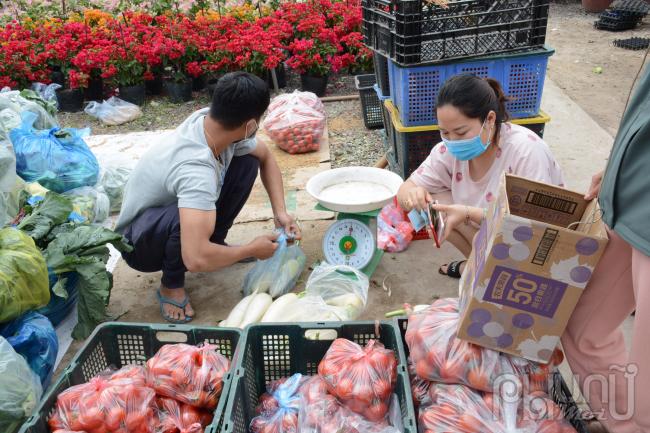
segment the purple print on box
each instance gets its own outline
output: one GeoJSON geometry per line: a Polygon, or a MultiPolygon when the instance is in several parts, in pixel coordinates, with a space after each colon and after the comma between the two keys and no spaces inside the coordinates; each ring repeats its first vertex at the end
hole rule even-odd
{"type": "Polygon", "coordinates": [[[525,242],[530,240],[533,236],[533,232],[531,227],[525,226],[518,226],[513,232],[513,237],[517,240],[521,242],[525,242]]]}
{"type": "Polygon", "coordinates": [[[492,319],[490,312],[487,310],[482,308],[478,308],[474,310],[471,313],[470,317],[473,322],[475,322],[483,324],[488,322],[492,319]]]}
{"type": "Polygon", "coordinates": [[[583,238],[576,243],[576,251],[580,254],[584,256],[589,256],[594,254],[598,251],[598,247],[599,247],[598,243],[595,239],[589,238],[583,238]]]}
{"type": "Polygon", "coordinates": [[[573,281],[577,283],[586,283],[590,279],[591,275],[591,270],[584,266],[578,266],[573,268],[570,272],[570,276],[573,281]]]}
{"type": "Polygon", "coordinates": [[[512,317],[512,323],[516,328],[523,329],[528,329],[532,327],[534,323],[534,320],[532,316],[526,313],[519,313],[512,317]]]}
{"type": "Polygon", "coordinates": [[[541,315],[546,317],[553,318],[568,286],[566,283],[542,277],[525,272],[501,266],[496,266],[484,295],[483,300],[515,308],[527,312],[541,315]]]}
{"type": "Polygon", "coordinates": [[[496,339],[496,342],[499,348],[506,348],[511,346],[513,343],[513,337],[509,334],[502,334],[501,336],[496,339]]]}
{"type": "Polygon", "coordinates": [[[493,246],[492,251],[491,253],[493,257],[499,260],[504,260],[508,258],[509,256],[509,245],[508,245],[504,243],[500,243],[493,246]]]}
{"type": "Polygon", "coordinates": [[[484,336],[483,329],[483,324],[481,323],[472,323],[468,328],[467,332],[470,337],[476,338],[480,338],[484,336]]]}

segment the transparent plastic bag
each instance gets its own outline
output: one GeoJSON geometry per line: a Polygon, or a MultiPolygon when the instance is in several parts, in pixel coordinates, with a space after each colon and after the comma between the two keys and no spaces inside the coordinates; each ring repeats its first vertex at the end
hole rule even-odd
{"type": "Polygon", "coordinates": [[[100,223],[108,218],[110,211],[110,202],[108,197],[104,192],[92,187],[81,187],[66,191],[63,195],[68,197],[72,200],[73,212],[71,215],[71,219],[78,222],[100,223]]]}
{"type": "Polygon", "coordinates": [[[97,183],[99,171],[99,165],[96,158],[82,138],[90,134],[89,129],[63,129],[55,128],[48,130],[38,130],[33,127],[36,117],[33,113],[25,112],[22,116],[22,123],[20,127],[12,130],[9,134],[16,157],[16,170],[18,175],[28,182],[37,181],[44,187],[55,192],[60,193],[83,186],[92,186],[97,183]]]}
{"type": "Polygon", "coordinates": [[[203,433],[205,427],[211,423],[213,419],[213,415],[210,411],[198,409],[194,407],[169,398],[160,397],[156,399],[157,401],[157,407],[159,410],[158,416],[160,423],[156,428],[156,433],[203,433]]]}
{"type": "Polygon", "coordinates": [[[230,367],[230,361],[216,350],[217,346],[206,344],[200,347],[184,344],[169,344],[162,347],[147,363],[149,385],[153,387],[159,395],[172,398],[195,407],[215,410],[223,388],[223,380],[230,367]]]}
{"type": "Polygon", "coordinates": [[[301,401],[300,390],[308,378],[298,373],[288,378],[270,383],[267,388],[267,392],[260,397],[260,401],[256,409],[257,416],[252,419],[250,425],[250,431],[253,433],[296,433],[298,428],[298,415],[300,408],[301,401]]]}
{"type": "Polygon", "coordinates": [[[8,137],[8,132],[15,127],[20,127],[20,120],[17,125],[11,127],[7,124],[7,120],[15,121],[16,117],[9,115],[9,111],[13,112],[20,119],[25,112],[29,112],[35,115],[35,119],[33,123],[34,128],[39,129],[48,129],[58,127],[58,123],[55,117],[49,113],[43,106],[33,101],[31,101],[21,96],[19,91],[0,91],[0,113],[4,113],[0,117],[0,136],[3,134],[8,137]]]}
{"type": "Polygon", "coordinates": [[[378,340],[370,340],[364,348],[348,339],[338,338],[332,344],[319,364],[318,369],[319,376],[326,382],[329,392],[339,399],[344,405],[354,412],[363,415],[367,420],[375,422],[385,420],[389,409],[390,399],[395,387],[397,375],[397,361],[394,351],[386,349],[378,340]]]}
{"type": "Polygon", "coordinates": [[[7,340],[0,336],[0,431],[5,432],[15,431],[32,412],[39,403],[43,390],[38,377],[30,369],[25,359],[14,350],[7,340]]]}
{"type": "Polygon", "coordinates": [[[283,150],[291,154],[304,153],[320,150],[320,143],[326,124],[326,118],[323,104],[317,96],[310,92],[301,92],[297,90],[292,93],[279,95],[271,101],[267,115],[262,125],[275,144],[283,150]]]}
{"type": "Polygon", "coordinates": [[[33,372],[37,374],[44,389],[48,386],[51,378],[58,352],[58,340],[55,329],[50,321],[44,316],[33,311],[30,311],[16,319],[0,326],[0,336],[4,337],[13,346],[14,350],[25,358],[33,372]]]}
{"type": "Polygon", "coordinates": [[[0,140],[0,227],[4,226],[13,220],[18,215],[20,204],[20,194],[24,187],[24,181],[16,175],[15,156],[9,142],[0,140]]]}
{"type": "Polygon", "coordinates": [[[110,212],[113,213],[120,212],[125,188],[133,168],[125,166],[120,166],[118,167],[103,167],[101,171],[99,186],[107,195],[110,203],[110,212]]]}
{"type": "Polygon", "coordinates": [[[58,106],[58,100],[55,92],[63,87],[57,83],[46,84],[37,82],[32,84],[31,89],[38,94],[41,99],[49,103],[53,104],[56,109],[58,106]]]}
{"type": "Polygon", "coordinates": [[[340,320],[354,320],[359,317],[365,309],[367,303],[369,284],[369,280],[367,276],[358,270],[352,267],[344,265],[333,265],[323,262],[316,267],[310,275],[306,284],[306,294],[310,296],[317,296],[322,298],[326,304],[344,310],[344,314],[346,318],[340,320]]]}
{"type": "Polygon", "coordinates": [[[378,225],[377,246],[385,251],[393,253],[400,252],[406,250],[413,238],[414,232],[412,224],[404,217],[404,214],[400,207],[394,203],[390,203],[383,208],[378,215],[377,224],[378,225]]]}
{"type": "Polygon", "coordinates": [[[410,351],[410,359],[414,363],[416,375],[425,380],[453,384],[463,384],[478,390],[489,392],[493,391],[499,378],[508,375],[518,378],[519,383],[532,389],[543,388],[547,382],[551,368],[563,358],[561,351],[556,351],[554,362],[544,365],[471,344],[455,337],[459,319],[458,298],[437,300],[429,308],[409,316],[405,339],[410,351]]]}
{"type": "Polygon", "coordinates": [[[306,295],[296,300],[291,306],[291,311],[282,317],[278,322],[313,322],[342,321],[353,320],[349,315],[345,308],[338,307],[327,305],[321,296],[312,296],[306,295]]]}
{"type": "Polygon", "coordinates": [[[101,103],[94,101],[89,102],[84,111],[88,114],[98,119],[105,124],[110,125],[120,125],[134,120],[142,116],[142,112],[139,106],[113,96],[101,103]]]}
{"type": "Polygon", "coordinates": [[[54,411],[48,420],[51,431],[62,430],[91,433],[155,433],[158,422],[154,390],[146,386],[142,367],[136,366],[128,366],[110,375],[102,375],[92,378],[89,382],[73,386],[60,393],[57,398],[54,411]]]}
{"type": "Polygon", "coordinates": [[[302,273],[306,260],[306,256],[298,244],[288,245],[288,238],[282,229],[277,239],[279,246],[271,258],[264,260],[258,260],[253,267],[246,275],[243,282],[243,291],[246,297],[256,291],[259,293],[268,293],[274,298],[284,295],[294,288],[298,279],[302,273]]]}

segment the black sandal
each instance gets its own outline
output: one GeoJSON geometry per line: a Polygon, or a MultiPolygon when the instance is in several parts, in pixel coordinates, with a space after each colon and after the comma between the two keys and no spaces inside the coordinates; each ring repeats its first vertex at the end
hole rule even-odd
{"type": "Polygon", "coordinates": [[[458,261],[453,261],[447,265],[447,272],[443,271],[442,266],[439,269],[439,274],[448,276],[452,278],[459,279],[461,278],[461,267],[463,263],[467,262],[467,260],[462,260],[458,261]]]}

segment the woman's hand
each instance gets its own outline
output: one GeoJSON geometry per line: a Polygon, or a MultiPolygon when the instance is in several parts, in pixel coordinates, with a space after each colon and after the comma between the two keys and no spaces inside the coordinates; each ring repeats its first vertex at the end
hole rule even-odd
{"type": "Polygon", "coordinates": [[[592,179],[591,184],[586,195],[585,196],[585,200],[591,200],[597,197],[600,191],[602,180],[604,175],[604,171],[601,171],[593,176],[592,179]]]}
{"type": "Polygon", "coordinates": [[[433,209],[444,214],[443,218],[445,222],[445,228],[443,238],[439,240],[441,244],[448,238],[452,231],[461,225],[466,224],[470,221],[480,224],[483,217],[484,210],[480,208],[454,204],[448,205],[435,203],[431,205],[433,209]]]}
{"type": "Polygon", "coordinates": [[[404,210],[409,211],[415,208],[419,211],[427,209],[429,203],[433,202],[433,199],[431,195],[425,188],[416,185],[410,181],[407,180],[402,186],[398,194],[400,205],[404,210]]]}

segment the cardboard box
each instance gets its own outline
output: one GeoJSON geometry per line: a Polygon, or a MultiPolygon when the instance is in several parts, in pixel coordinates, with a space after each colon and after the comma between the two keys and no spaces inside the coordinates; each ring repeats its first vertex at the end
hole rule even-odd
{"type": "Polygon", "coordinates": [[[504,173],[497,198],[488,209],[487,216],[474,240],[473,250],[461,280],[461,318],[457,337],[476,344],[539,362],[547,363],[562,333],[608,242],[607,234],[596,201],[586,202],[582,194],[504,173]]]}

